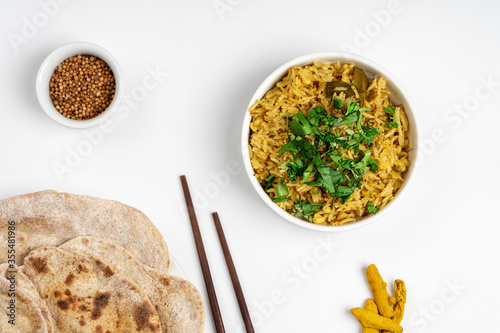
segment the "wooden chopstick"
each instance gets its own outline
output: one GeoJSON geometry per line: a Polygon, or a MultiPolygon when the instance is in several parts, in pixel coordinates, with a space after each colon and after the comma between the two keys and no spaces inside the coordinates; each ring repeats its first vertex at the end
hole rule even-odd
{"type": "Polygon", "coordinates": [[[181,181],[188,211],[196,247],[208,295],[212,313],[217,333],[225,333],[225,329],[223,323],[221,314],[214,287],[206,254],[204,247],[202,238],[195,212],[187,181],[186,176],[182,174],[181,181]]]}
{"type": "Polygon", "coordinates": [[[217,211],[212,214],[217,231],[219,239],[224,255],[226,263],[237,299],[240,310],[245,326],[247,333],[255,333],[252,323],[241,286],[227,242],[225,236],[219,217],[217,211]]]}

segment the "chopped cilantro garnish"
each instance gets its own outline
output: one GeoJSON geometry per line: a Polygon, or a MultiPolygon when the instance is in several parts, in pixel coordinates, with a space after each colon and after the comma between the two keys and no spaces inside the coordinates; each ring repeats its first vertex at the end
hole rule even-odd
{"type": "Polygon", "coordinates": [[[302,112],[300,112],[293,116],[293,120],[289,123],[289,128],[294,131],[295,134],[302,137],[312,133],[312,127],[302,112]]]}
{"type": "Polygon", "coordinates": [[[302,176],[303,176],[303,182],[309,181],[308,180],[312,173],[314,168],[314,164],[312,163],[311,163],[304,172],[302,176]]]}
{"type": "Polygon", "coordinates": [[[342,109],[343,107],[342,101],[337,97],[334,97],[334,107],[337,109],[342,109]]]}
{"type": "MultiPolygon", "coordinates": [[[[340,199],[343,204],[348,200],[356,188],[360,187],[363,174],[370,171],[377,172],[377,160],[372,159],[371,151],[365,148],[373,143],[379,132],[377,128],[363,125],[364,112],[371,108],[360,107],[359,103],[348,100],[345,108],[340,99],[334,96],[333,103],[336,109],[345,110],[344,116],[338,117],[328,113],[321,106],[317,106],[305,113],[301,111],[292,116],[286,115],[286,126],[289,141],[281,147],[277,154],[281,157],[286,153],[291,156],[279,166],[280,170],[285,170],[289,181],[315,186],[331,195],[340,199]],[[346,158],[345,151],[353,147],[356,158],[346,158]]],[[[275,195],[274,202],[283,202],[291,199],[285,180],[281,177],[275,185],[275,177],[271,174],[264,182],[264,187],[266,191],[273,185],[275,189],[275,195]]],[[[322,204],[303,201],[293,203],[292,211],[299,217],[312,221],[312,215],[322,208],[322,204]]],[[[319,191],[315,189],[313,193],[318,195],[319,191]]]]}
{"type": "Polygon", "coordinates": [[[280,177],[280,179],[277,184],[275,188],[276,192],[276,197],[284,197],[288,196],[289,192],[289,190],[283,179],[283,178],[280,177]]]}
{"type": "Polygon", "coordinates": [[[396,112],[395,108],[389,108],[385,107],[384,110],[385,112],[390,114],[394,117],[396,117],[396,112]]]}
{"type": "Polygon", "coordinates": [[[323,166],[317,168],[318,171],[322,181],[322,187],[328,192],[333,195],[336,193],[336,186],[340,183],[341,183],[343,179],[343,174],[338,171],[327,165],[323,165],[323,166]]]}
{"type": "Polygon", "coordinates": [[[378,211],[378,208],[370,201],[369,203],[368,201],[367,208],[368,212],[374,214],[378,211]]]}
{"type": "Polygon", "coordinates": [[[312,222],[312,216],[315,212],[319,211],[322,207],[322,203],[312,203],[305,200],[295,204],[293,206],[296,211],[297,217],[303,217],[312,222]]]}
{"type": "Polygon", "coordinates": [[[374,141],[375,137],[375,136],[379,134],[379,132],[378,128],[367,126],[362,126],[362,130],[361,132],[363,136],[365,145],[369,145],[374,141]]]}
{"type": "Polygon", "coordinates": [[[335,196],[341,198],[341,202],[342,204],[345,203],[350,196],[354,191],[356,187],[357,186],[349,186],[351,187],[345,186],[338,186],[336,190],[336,192],[335,196]]]}
{"type": "Polygon", "coordinates": [[[348,114],[344,117],[335,118],[332,123],[331,125],[334,127],[345,125],[351,125],[357,123],[358,120],[360,116],[361,115],[357,112],[353,113],[348,114]]]}
{"type": "Polygon", "coordinates": [[[271,187],[273,183],[275,178],[274,174],[269,174],[269,176],[264,179],[265,183],[264,190],[267,192],[270,187],[271,187]]]}
{"type": "Polygon", "coordinates": [[[291,197],[277,197],[272,200],[275,203],[283,202],[287,201],[291,199],[291,197]]]}
{"type": "Polygon", "coordinates": [[[398,128],[398,125],[396,115],[396,109],[394,108],[386,108],[388,107],[384,108],[384,111],[390,115],[391,121],[385,123],[385,127],[390,128],[398,128]]]}

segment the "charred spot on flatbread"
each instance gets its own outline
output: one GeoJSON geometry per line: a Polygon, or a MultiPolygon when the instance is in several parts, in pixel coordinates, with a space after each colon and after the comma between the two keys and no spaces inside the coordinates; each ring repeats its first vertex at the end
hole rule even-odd
{"type": "Polygon", "coordinates": [[[163,276],[160,279],[160,281],[164,287],[165,285],[166,287],[170,285],[171,281],[172,280],[163,276]]]}
{"type": "Polygon", "coordinates": [[[154,324],[151,323],[150,320],[154,313],[154,309],[147,303],[145,302],[135,307],[133,312],[134,316],[134,319],[137,325],[137,329],[141,331],[142,330],[148,329],[152,331],[158,329],[158,325],[154,324]]]}
{"type": "Polygon", "coordinates": [[[67,302],[63,300],[59,300],[58,302],[57,300],[57,305],[60,309],[65,310],[66,310],[70,307],[69,306],[68,302],[67,302]]]}
{"type": "Polygon", "coordinates": [[[84,265],[83,264],[79,264],[76,269],[77,273],[83,273],[81,272],[87,273],[89,272],[88,268],[84,265]]]}
{"type": "Polygon", "coordinates": [[[108,304],[111,296],[109,292],[104,292],[106,293],[99,293],[94,297],[93,304],[94,306],[91,312],[91,319],[94,320],[98,319],[102,314],[102,311],[108,304]]]}
{"type": "Polygon", "coordinates": [[[66,285],[71,286],[73,283],[76,277],[73,273],[69,273],[66,278],[65,283],[66,285]]]}
{"type": "Polygon", "coordinates": [[[97,259],[96,262],[97,266],[105,277],[108,278],[114,275],[115,273],[112,268],[108,265],[102,262],[101,260],[97,259]]]}
{"type": "Polygon", "coordinates": [[[49,272],[49,269],[47,264],[47,260],[45,258],[41,258],[37,257],[32,259],[32,263],[31,263],[36,271],[41,274],[45,274],[49,272]]]}

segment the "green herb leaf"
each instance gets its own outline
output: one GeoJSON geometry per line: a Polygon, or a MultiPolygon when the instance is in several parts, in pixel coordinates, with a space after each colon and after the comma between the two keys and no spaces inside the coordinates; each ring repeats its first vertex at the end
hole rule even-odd
{"type": "Polygon", "coordinates": [[[333,102],[335,108],[338,109],[342,109],[343,107],[342,101],[337,97],[334,97],[334,102],[333,100],[334,104],[333,102]]]}
{"type": "Polygon", "coordinates": [[[341,198],[341,200],[342,204],[346,202],[347,200],[354,191],[356,187],[354,186],[349,187],[345,186],[338,186],[335,194],[336,196],[341,198]]]}
{"type": "Polygon", "coordinates": [[[312,133],[312,129],[311,125],[307,120],[303,113],[302,112],[298,112],[298,113],[294,115],[292,120],[289,124],[289,126],[295,133],[296,134],[302,137],[312,133]]]}
{"type": "Polygon", "coordinates": [[[324,119],[326,115],[325,111],[322,106],[317,106],[309,111],[307,115],[307,119],[311,125],[316,126],[316,127],[320,126],[324,119]]]}
{"type": "Polygon", "coordinates": [[[295,181],[295,179],[303,174],[305,168],[304,166],[304,162],[300,159],[295,159],[295,162],[291,162],[289,165],[288,174],[289,178],[291,181],[295,181]]]}
{"type": "Polygon", "coordinates": [[[395,111],[396,112],[395,108],[389,108],[385,107],[384,110],[385,112],[391,114],[394,118],[396,115],[395,111]]]}
{"type": "Polygon", "coordinates": [[[385,122],[385,127],[390,128],[398,128],[398,123],[396,122],[385,122]]]}
{"type": "Polygon", "coordinates": [[[276,197],[279,198],[288,196],[289,192],[289,190],[282,177],[280,177],[280,179],[277,184],[275,188],[276,192],[276,197]]]}
{"type": "Polygon", "coordinates": [[[272,200],[274,203],[285,202],[291,199],[291,197],[287,196],[289,197],[277,197],[272,200]]]}
{"type": "Polygon", "coordinates": [[[389,114],[390,114],[391,122],[387,122],[385,123],[385,127],[390,128],[398,128],[398,125],[396,115],[396,109],[394,108],[384,108],[384,111],[389,114]]]}
{"type": "Polygon", "coordinates": [[[363,129],[362,134],[364,138],[364,141],[365,145],[370,145],[374,140],[377,134],[378,136],[379,132],[378,128],[367,126],[363,126],[362,129],[363,129]]]}
{"type": "Polygon", "coordinates": [[[335,184],[336,186],[342,179],[343,178],[342,173],[326,165],[317,168],[322,180],[322,185],[325,189],[327,191],[331,194],[337,193],[336,192],[335,184]]]}
{"type": "Polygon", "coordinates": [[[354,112],[358,111],[359,107],[359,104],[354,102],[351,102],[348,98],[348,103],[346,113],[346,115],[348,115],[354,112]]]}
{"type": "Polygon", "coordinates": [[[359,114],[357,113],[352,113],[344,117],[342,117],[336,118],[332,121],[331,126],[334,127],[345,125],[349,125],[357,122],[359,117],[359,114]]]}
{"type": "Polygon", "coordinates": [[[375,214],[378,210],[378,208],[370,201],[369,203],[368,201],[367,207],[367,211],[370,213],[375,214]]]}
{"type": "Polygon", "coordinates": [[[302,139],[301,138],[297,138],[297,139],[289,141],[289,142],[282,146],[278,152],[279,156],[281,157],[282,154],[287,151],[290,151],[294,153],[298,153],[300,151],[302,143],[301,142],[302,139]]]}
{"type": "Polygon", "coordinates": [[[269,174],[269,176],[265,178],[265,184],[264,189],[266,193],[268,190],[272,185],[274,181],[275,177],[275,175],[273,174],[269,174]]]}
{"type": "Polygon", "coordinates": [[[308,181],[309,178],[312,173],[314,167],[314,163],[311,163],[306,169],[303,174],[303,183],[308,181]]]}
{"type": "Polygon", "coordinates": [[[323,208],[321,203],[312,203],[305,200],[304,201],[294,204],[293,208],[294,207],[296,211],[297,217],[303,217],[312,222],[312,215],[316,212],[323,208]]]}

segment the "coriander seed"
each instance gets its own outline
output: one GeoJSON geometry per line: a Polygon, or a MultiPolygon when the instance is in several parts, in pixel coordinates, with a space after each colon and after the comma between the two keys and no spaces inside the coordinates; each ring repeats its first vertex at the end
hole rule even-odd
{"type": "Polygon", "coordinates": [[[116,84],[114,75],[110,67],[102,60],[94,56],[82,55],[77,55],[67,59],[57,66],[51,78],[49,85],[50,96],[54,106],[63,116],[75,120],[87,120],[97,116],[106,110],[113,100],[116,89],[116,84]]]}

